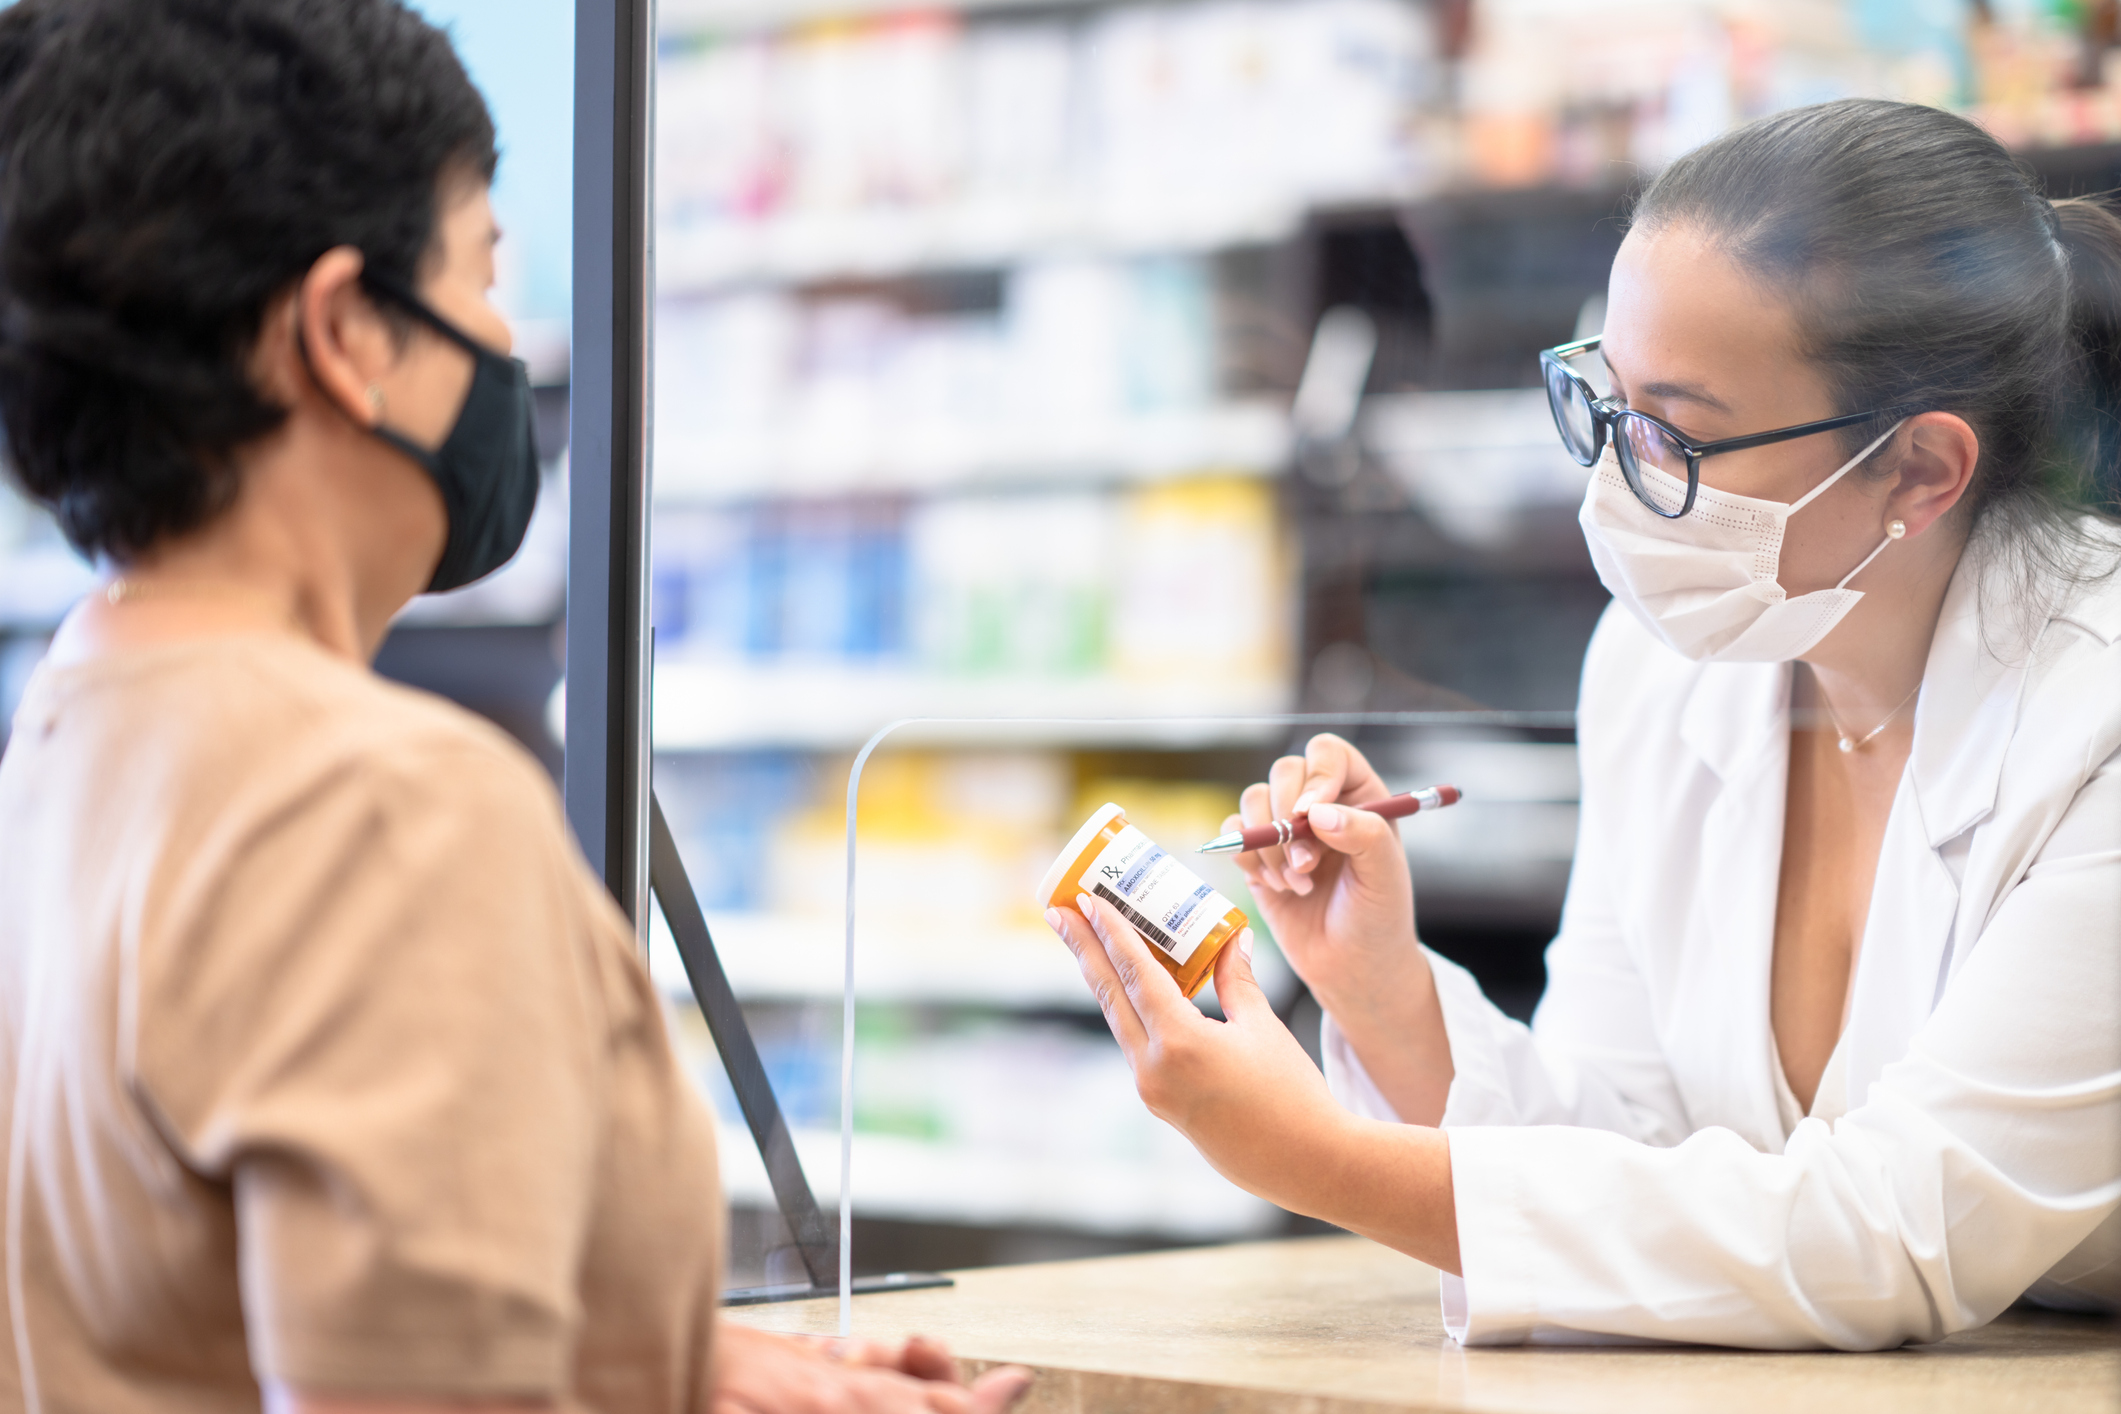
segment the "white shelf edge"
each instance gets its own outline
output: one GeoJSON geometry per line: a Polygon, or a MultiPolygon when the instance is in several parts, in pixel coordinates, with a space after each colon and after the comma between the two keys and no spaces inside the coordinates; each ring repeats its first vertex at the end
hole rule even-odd
{"type": "Polygon", "coordinates": [[[1276,398],[1228,400],[1202,409],[1121,417],[1101,425],[1005,423],[989,428],[883,427],[834,449],[809,446],[783,422],[778,433],[708,442],[667,435],[658,441],[655,498],[658,506],[708,506],[768,498],[894,493],[922,496],[1048,486],[1149,484],[1205,474],[1269,477],[1278,474],[1290,458],[1292,435],[1286,407],[1276,398]]]}
{"type": "MultiPolygon", "coordinates": [[[[1038,1225],[1109,1234],[1157,1233],[1201,1239],[1261,1236],[1274,1228],[1280,1215],[1272,1205],[1231,1185],[1195,1154],[1173,1154],[1159,1162],[1088,1157],[1057,1164],[1047,1157],[1011,1155],[969,1146],[858,1132],[852,1137],[855,1210],[862,1215],[984,1226],[1038,1225]]],[[[751,1135],[742,1125],[719,1122],[718,1139],[726,1201],[772,1207],[774,1199],[751,1135]]],[[[836,1207],[839,1187],[839,1133],[834,1130],[796,1129],[792,1137],[806,1176],[822,1207],[836,1207]]]]}
{"type": "Polygon", "coordinates": [[[889,722],[925,718],[973,719],[917,723],[893,737],[904,744],[1052,745],[1202,747],[1269,743],[1286,729],[1244,720],[1290,711],[1294,692],[1283,683],[1222,684],[1210,695],[1184,684],[1145,685],[1107,678],[1055,679],[957,677],[893,669],[851,671],[835,668],[763,667],[671,657],[657,665],[653,707],[655,749],[665,751],[755,749],[852,750],[889,722]]]}

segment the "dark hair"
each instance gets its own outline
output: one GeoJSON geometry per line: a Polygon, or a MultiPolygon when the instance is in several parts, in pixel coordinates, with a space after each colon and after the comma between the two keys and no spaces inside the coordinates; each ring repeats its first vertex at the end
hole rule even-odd
{"type": "Polygon", "coordinates": [[[443,186],[453,178],[491,180],[496,161],[493,122],[444,35],[397,0],[24,0],[0,14],[0,416],[14,473],[81,551],[127,560],[165,536],[196,528],[228,503],[236,489],[231,453],[279,425],[287,414],[254,386],[248,362],[269,305],[332,247],[357,246],[374,272],[411,285],[432,247],[443,186]]]}
{"type": "MultiPolygon", "coordinates": [[[[1788,110],[1741,126],[1676,160],[1641,194],[1631,218],[1638,227],[1695,227],[1793,302],[1807,355],[1823,372],[1840,413],[1901,408],[1953,411],[1975,428],[1982,449],[1967,504],[1983,552],[2011,556],[2030,600],[2112,573],[2113,544],[2086,521],[2121,511],[2121,221],[2099,200],[2049,201],[2037,176],[1974,123],[1936,109],[1891,101],[1851,99],[1788,110]]],[[[1843,434],[1851,455],[1883,429],[1861,423],[1843,434]]]]}

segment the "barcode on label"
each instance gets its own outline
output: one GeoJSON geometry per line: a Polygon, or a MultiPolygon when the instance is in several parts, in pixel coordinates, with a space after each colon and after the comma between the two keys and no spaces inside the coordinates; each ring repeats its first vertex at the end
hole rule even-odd
{"type": "Polygon", "coordinates": [[[1100,880],[1093,889],[1096,895],[1111,904],[1141,933],[1168,954],[1176,954],[1177,943],[1164,929],[1138,911],[1100,880]]]}

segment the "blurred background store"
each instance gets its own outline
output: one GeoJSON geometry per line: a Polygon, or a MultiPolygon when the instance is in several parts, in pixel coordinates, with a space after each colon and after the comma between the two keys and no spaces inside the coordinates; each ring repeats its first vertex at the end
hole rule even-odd
{"type": "MultiPolygon", "coordinates": [[[[917,727],[876,758],[863,791],[862,1019],[855,1113],[859,1269],[963,1265],[1291,1231],[1293,1220],[1227,1185],[1142,1107],[1070,960],[1030,911],[1030,885],[1085,812],[1112,798],[1167,846],[1203,839],[1292,737],[1287,728],[1145,721],[1303,711],[1567,711],[1586,638],[1605,602],[1573,522],[1585,475],[1561,454],[1536,387],[1538,349],[1595,330],[1630,191],[1676,154],[1752,115],[1847,94],[1887,95],[1964,110],[2028,157],[2059,196],[2121,185],[2121,62],[2114,0],[970,0],[915,10],[844,0],[663,0],[658,116],[654,571],[656,784],[821,1198],[835,1197],[842,815],[849,761],[872,730],[901,716],[1117,718],[1120,722],[917,727]]],[[[502,125],[503,301],[539,385],[549,490],[523,559],[488,584],[410,610],[380,666],[493,716],[557,770],[565,475],[572,7],[563,0],[431,0],[421,8],[451,24],[502,125]]],[[[1394,784],[1459,783],[1467,804],[1404,828],[1425,936],[1521,1016],[1536,1002],[1573,843],[1577,783],[1570,729],[1363,731],[1394,784]]],[[[52,624],[91,577],[40,518],[0,492],[0,709],[9,712],[52,624]]],[[[653,962],[698,1075],[723,1112],[738,1284],[789,1272],[766,1183],[660,925],[653,962]]],[[[1267,980],[1293,1026],[1315,1046],[1317,1011],[1268,949],[1267,980]]]]}

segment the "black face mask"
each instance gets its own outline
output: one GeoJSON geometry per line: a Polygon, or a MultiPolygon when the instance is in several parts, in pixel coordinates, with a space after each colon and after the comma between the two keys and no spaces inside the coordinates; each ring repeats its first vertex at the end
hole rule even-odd
{"type": "Polygon", "coordinates": [[[365,286],[399,306],[472,355],[475,369],[465,402],[441,448],[431,451],[378,424],[371,433],[424,467],[439,488],[447,515],[449,537],[426,592],[441,592],[465,585],[496,571],[516,554],[523,542],[540,487],[532,397],[526,364],[488,349],[432,309],[412,291],[371,273],[361,276],[365,286]]]}

